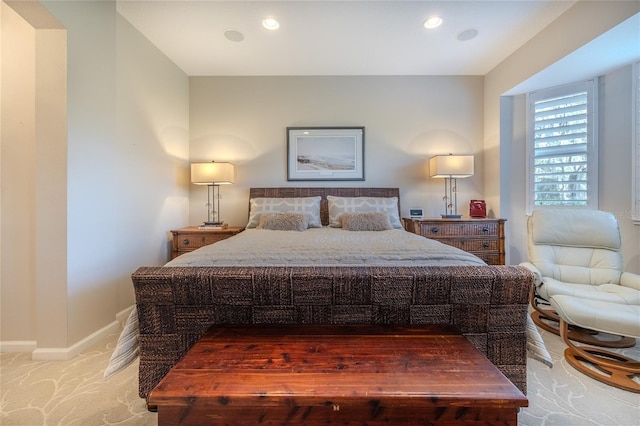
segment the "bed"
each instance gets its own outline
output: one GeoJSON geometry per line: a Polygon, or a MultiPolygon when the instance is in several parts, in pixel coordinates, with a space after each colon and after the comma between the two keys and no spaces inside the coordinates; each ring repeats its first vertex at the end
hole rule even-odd
{"type": "Polygon", "coordinates": [[[453,324],[521,390],[526,393],[526,373],[528,324],[527,305],[534,277],[527,269],[517,266],[489,266],[473,255],[405,231],[399,227],[399,188],[286,188],[251,188],[250,193],[250,213],[248,229],[233,237],[181,256],[161,267],[141,267],[131,275],[137,303],[130,326],[136,329],[136,339],[139,344],[139,395],[144,398],[202,335],[214,324],[381,324],[453,324]],[[288,215],[300,221],[307,217],[306,228],[296,231],[280,229],[278,221],[288,215]],[[282,245],[294,248],[287,254],[281,251],[282,245]],[[308,212],[308,208],[319,208],[318,214],[308,212]],[[313,206],[298,204],[313,199],[313,206]]]}

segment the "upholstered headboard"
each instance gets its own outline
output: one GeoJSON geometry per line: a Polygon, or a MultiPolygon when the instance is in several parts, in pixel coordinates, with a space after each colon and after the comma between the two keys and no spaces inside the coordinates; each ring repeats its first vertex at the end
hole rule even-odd
{"type": "Polygon", "coordinates": [[[274,187],[272,188],[250,188],[250,198],[292,198],[321,196],[320,212],[322,225],[327,226],[329,222],[327,195],[346,197],[398,197],[398,214],[401,216],[399,188],[379,188],[357,187],[308,187],[304,188],[298,187],[274,187]]]}

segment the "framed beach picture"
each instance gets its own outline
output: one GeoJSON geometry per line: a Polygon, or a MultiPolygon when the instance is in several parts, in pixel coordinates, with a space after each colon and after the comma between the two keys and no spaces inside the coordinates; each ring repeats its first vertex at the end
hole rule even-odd
{"type": "Polygon", "coordinates": [[[364,127],[287,127],[287,181],[299,181],[364,180],[364,127]]]}

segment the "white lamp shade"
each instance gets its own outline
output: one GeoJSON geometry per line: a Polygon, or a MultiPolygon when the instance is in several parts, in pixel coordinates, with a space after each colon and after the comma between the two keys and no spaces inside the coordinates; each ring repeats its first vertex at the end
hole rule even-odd
{"type": "Polygon", "coordinates": [[[235,173],[233,164],[226,162],[208,162],[206,163],[191,163],[191,182],[194,184],[204,185],[219,184],[232,184],[234,181],[235,173]]]}
{"type": "Polygon", "coordinates": [[[438,155],[431,158],[429,162],[430,173],[430,177],[435,178],[466,178],[474,175],[474,157],[471,155],[450,155],[438,155]]]}

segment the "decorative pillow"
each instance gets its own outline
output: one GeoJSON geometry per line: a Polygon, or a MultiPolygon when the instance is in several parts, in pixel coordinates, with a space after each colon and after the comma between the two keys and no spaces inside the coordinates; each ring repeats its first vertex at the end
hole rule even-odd
{"type": "Polygon", "coordinates": [[[384,212],[388,214],[390,222],[393,228],[401,229],[402,225],[400,221],[398,210],[398,197],[345,197],[327,196],[329,215],[329,226],[334,227],[342,227],[340,216],[344,213],[355,212],[361,213],[368,212],[384,212]]]}
{"type": "Polygon", "coordinates": [[[260,215],[257,229],[292,231],[303,231],[307,229],[309,224],[308,217],[306,214],[300,213],[264,213],[260,215]]]}
{"type": "Polygon", "coordinates": [[[250,209],[249,222],[245,228],[255,228],[258,224],[260,215],[264,213],[303,213],[308,215],[309,225],[310,228],[322,227],[320,216],[320,204],[321,196],[315,197],[285,198],[252,198],[250,201],[250,209]]]}
{"type": "Polygon", "coordinates": [[[381,231],[394,229],[390,222],[388,214],[383,212],[367,212],[365,213],[344,213],[340,216],[343,229],[351,231],[381,231]]]}

